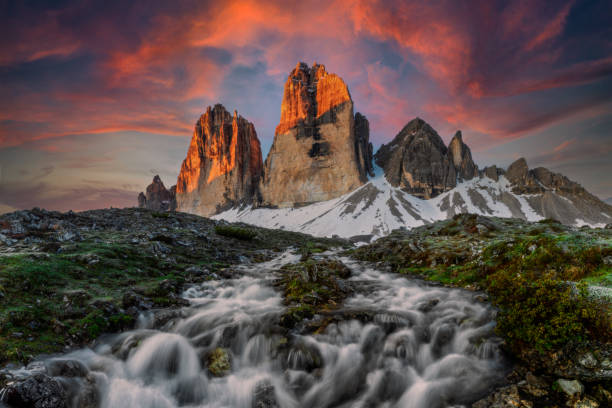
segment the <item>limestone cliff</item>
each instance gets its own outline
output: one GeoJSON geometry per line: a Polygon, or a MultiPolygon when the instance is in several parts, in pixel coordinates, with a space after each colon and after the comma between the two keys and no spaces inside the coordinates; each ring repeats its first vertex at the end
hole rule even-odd
{"type": "Polygon", "coordinates": [[[315,64],[311,67],[299,62],[286,81],[281,109],[281,118],[276,130],[273,144],[264,166],[264,176],[260,186],[260,204],[264,206],[287,207],[332,199],[355,189],[367,181],[367,174],[371,172],[371,145],[369,141],[369,126],[364,115],[353,116],[353,102],[346,84],[338,75],[327,73],[324,66],[315,64]]]}
{"type": "Polygon", "coordinates": [[[182,164],[178,178],[176,190],[177,210],[194,213],[205,216],[209,216],[221,210],[240,203],[252,201],[263,170],[260,144],[253,124],[240,116],[235,112],[232,116],[222,105],[218,104],[213,108],[209,107],[196,123],[194,133],[185,159],[182,164]]]}

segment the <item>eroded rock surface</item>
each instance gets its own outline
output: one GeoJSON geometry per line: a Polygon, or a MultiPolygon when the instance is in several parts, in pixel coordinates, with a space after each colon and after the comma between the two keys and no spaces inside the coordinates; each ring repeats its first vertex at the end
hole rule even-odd
{"type": "Polygon", "coordinates": [[[372,171],[370,159],[372,148],[369,142],[369,126],[365,117],[359,114],[355,117],[353,113],[353,102],[346,84],[338,75],[328,73],[323,65],[315,64],[311,67],[304,63],[299,63],[290,74],[285,85],[280,122],[276,129],[274,141],[265,163],[264,176],[260,189],[261,193],[260,202],[263,206],[288,207],[332,199],[355,189],[367,181],[367,174],[372,171]]]}
{"type": "Polygon", "coordinates": [[[217,104],[213,108],[209,107],[196,123],[194,133],[185,159],[182,164],[177,183],[176,193],[178,210],[208,216],[221,210],[245,201],[251,202],[263,170],[260,144],[253,124],[236,113],[232,115],[221,105],[217,104]]]}
{"type": "Polygon", "coordinates": [[[455,187],[458,180],[468,180],[478,176],[478,168],[473,162],[470,150],[463,142],[461,132],[457,132],[447,149],[438,133],[428,124],[419,117],[409,122],[389,144],[381,146],[375,157],[376,163],[383,168],[387,179],[393,186],[400,187],[415,196],[425,199],[430,199],[455,187]]]}

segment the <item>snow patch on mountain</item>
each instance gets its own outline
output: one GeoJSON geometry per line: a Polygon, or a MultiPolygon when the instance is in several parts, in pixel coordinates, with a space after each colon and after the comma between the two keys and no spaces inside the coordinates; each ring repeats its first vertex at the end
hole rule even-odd
{"type": "MultiPolygon", "coordinates": [[[[477,178],[458,184],[456,188],[429,200],[423,200],[391,185],[385,178],[380,169],[376,169],[376,175],[369,182],[357,189],[338,198],[301,207],[276,209],[247,206],[236,207],[216,215],[212,218],[232,222],[242,222],[258,226],[302,232],[317,236],[329,236],[336,235],[341,237],[370,236],[375,239],[389,234],[394,228],[411,228],[449,218],[459,213],[473,213],[489,216],[521,218],[530,221],[537,221],[544,218],[529,204],[529,195],[520,195],[512,193],[510,182],[503,175],[497,182],[487,177],[477,178]]],[[[579,225],[583,225],[584,220],[577,220],[579,225]]]]}

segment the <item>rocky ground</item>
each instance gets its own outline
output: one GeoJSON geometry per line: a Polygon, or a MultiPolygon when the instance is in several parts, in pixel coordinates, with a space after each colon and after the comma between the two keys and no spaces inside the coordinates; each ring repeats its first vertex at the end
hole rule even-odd
{"type": "Polygon", "coordinates": [[[26,363],[39,354],[56,352],[80,346],[107,332],[114,332],[133,327],[140,312],[147,309],[171,308],[182,305],[184,300],[177,296],[187,283],[232,274],[231,266],[247,261],[265,261],[277,253],[291,247],[307,252],[309,248],[347,245],[345,241],[315,238],[302,234],[228,224],[182,213],[157,212],[144,209],[117,209],[62,213],[36,209],[0,216],[0,363],[26,363]]]}
{"type": "MultiPolygon", "coordinates": [[[[464,215],[408,231],[400,230],[372,244],[356,248],[343,240],[314,238],[307,235],[215,221],[187,214],[160,212],[143,209],[117,209],[62,213],[35,209],[0,216],[0,365],[15,366],[29,362],[38,355],[63,351],[90,343],[103,333],[116,332],[133,327],[142,310],[153,310],[157,319],[168,316],[185,302],[177,294],[189,283],[232,276],[236,264],[265,261],[291,246],[303,255],[300,263],[283,266],[276,284],[288,305],[280,324],[290,330],[315,333],[336,319],[343,319],[337,309],[352,290],[347,281],[352,271],[332,258],[313,256],[336,246],[360,261],[371,262],[406,276],[481,291],[482,301],[492,301],[499,309],[497,333],[504,338],[509,357],[517,362],[505,385],[472,406],[477,407],[612,407],[612,343],[610,293],[612,286],[612,229],[570,228],[550,220],[537,223],[464,215]]],[[[21,388],[47,390],[50,398],[57,398],[57,384],[44,377],[23,382],[21,388]]],[[[227,369],[227,356],[220,350],[211,354],[208,370],[222,372],[227,369]]]]}
{"type": "Polygon", "coordinates": [[[612,259],[612,226],[597,229],[568,227],[552,220],[530,223],[515,219],[490,218],[473,215],[457,215],[453,219],[409,230],[399,230],[372,244],[351,251],[354,257],[389,267],[390,271],[447,285],[486,291],[483,300],[491,300],[499,309],[497,333],[504,338],[506,351],[516,362],[516,368],[508,377],[508,384],[477,403],[473,407],[552,407],[556,406],[589,407],[612,406],[612,259]]]}

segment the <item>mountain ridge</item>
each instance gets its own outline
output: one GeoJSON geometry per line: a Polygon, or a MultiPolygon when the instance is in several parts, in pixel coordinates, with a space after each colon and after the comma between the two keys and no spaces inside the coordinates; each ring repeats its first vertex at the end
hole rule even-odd
{"type": "Polygon", "coordinates": [[[418,117],[408,122],[389,143],[382,145],[375,154],[369,139],[369,122],[362,113],[353,113],[353,103],[347,85],[338,75],[328,73],[323,65],[299,63],[290,73],[285,84],[281,115],[270,152],[264,162],[254,125],[234,112],[232,117],[221,104],[209,107],[196,124],[194,134],[175,189],[166,193],[157,180],[139,196],[139,205],[156,210],[176,210],[216,218],[321,235],[381,237],[395,228],[412,227],[448,218],[466,212],[536,221],[550,217],[568,225],[603,226],[612,222],[612,207],[563,175],[541,167],[530,169],[524,157],[516,160],[505,170],[493,165],[480,169],[474,161],[469,146],[463,142],[462,132],[458,129],[447,146],[438,133],[425,121],[418,117]]]}

